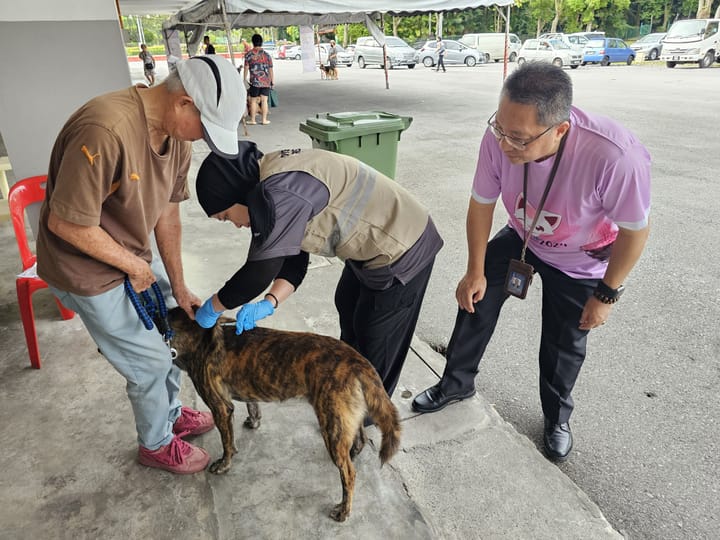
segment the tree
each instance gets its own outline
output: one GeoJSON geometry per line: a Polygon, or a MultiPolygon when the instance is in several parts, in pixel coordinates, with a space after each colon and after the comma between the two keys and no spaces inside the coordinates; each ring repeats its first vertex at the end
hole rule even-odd
{"type": "Polygon", "coordinates": [[[557,24],[559,17],[555,8],[556,0],[530,0],[527,5],[527,10],[532,18],[536,21],[535,36],[540,35],[543,31],[546,23],[552,19],[553,23],[550,31],[553,32],[557,31],[557,24]]]}
{"type": "Polygon", "coordinates": [[[698,10],[697,8],[696,18],[709,18],[710,16],[712,5],[712,0],[698,0],[698,10]]]}

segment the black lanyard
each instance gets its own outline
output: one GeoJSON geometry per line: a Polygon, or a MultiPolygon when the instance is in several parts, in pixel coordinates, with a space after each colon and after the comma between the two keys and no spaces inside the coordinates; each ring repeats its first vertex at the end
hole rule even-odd
{"type": "MultiPolygon", "coordinates": [[[[536,208],[536,212],[530,228],[530,232],[534,230],[540,215],[550,189],[555,177],[564,148],[567,135],[567,131],[561,140],[546,186],[538,207],[536,208]]],[[[526,225],[527,189],[529,164],[526,162],[524,166],[523,191],[523,236],[524,240],[520,258],[521,262],[525,263],[525,254],[529,237],[526,225]]]]}

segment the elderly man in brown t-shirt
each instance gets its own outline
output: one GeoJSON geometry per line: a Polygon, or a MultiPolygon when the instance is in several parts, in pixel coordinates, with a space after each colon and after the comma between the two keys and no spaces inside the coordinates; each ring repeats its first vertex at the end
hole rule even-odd
{"type": "Polygon", "coordinates": [[[153,88],[133,87],[97,97],[79,108],[64,125],[55,143],[49,165],[46,198],[41,210],[38,240],[38,272],[65,306],[77,311],[104,356],[127,380],[127,390],[134,412],[138,436],[140,464],[185,474],[203,470],[210,459],[206,451],[184,441],[182,437],[202,433],[213,428],[212,415],[180,406],[180,372],[172,363],[170,352],[159,332],[146,330],[124,288],[126,276],[133,291],[142,292],[157,281],[169,307],[177,304],[193,317],[193,306],[202,303],[185,285],[181,259],[181,231],[179,203],[188,198],[187,177],[191,159],[191,141],[204,138],[214,152],[227,157],[238,153],[237,129],[245,103],[245,90],[239,72],[223,57],[205,56],[182,61],[163,83],[153,88]],[[150,236],[154,232],[160,259],[153,259],[150,236]]]}

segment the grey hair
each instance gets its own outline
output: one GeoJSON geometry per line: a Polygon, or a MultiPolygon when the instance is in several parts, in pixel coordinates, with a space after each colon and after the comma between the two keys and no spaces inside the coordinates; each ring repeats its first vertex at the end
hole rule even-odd
{"type": "Polygon", "coordinates": [[[516,103],[535,106],[537,111],[537,121],[539,125],[548,126],[558,124],[569,119],[573,96],[572,81],[565,71],[561,68],[545,62],[534,61],[525,63],[516,69],[505,81],[501,95],[516,103]]]}
{"type": "Polygon", "coordinates": [[[177,70],[171,70],[164,82],[167,87],[168,92],[173,94],[177,93],[181,93],[185,94],[187,93],[181,80],[179,74],[177,70]]]}

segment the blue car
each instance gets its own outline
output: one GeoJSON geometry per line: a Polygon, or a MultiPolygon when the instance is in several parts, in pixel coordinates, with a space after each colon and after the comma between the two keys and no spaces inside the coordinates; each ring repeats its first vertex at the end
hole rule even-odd
{"type": "Polygon", "coordinates": [[[636,52],[626,44],[623,40],[616,38],[599,38],[594,39],[590,39],[585,46],[582,65],[590,63],[597,63],[606,66],[614,62],[624,62],[628,65],[632,64],[636,56],[636,52]]]}

